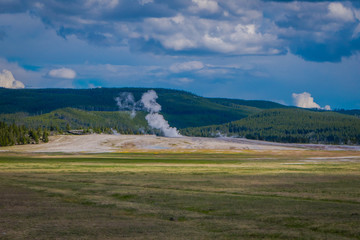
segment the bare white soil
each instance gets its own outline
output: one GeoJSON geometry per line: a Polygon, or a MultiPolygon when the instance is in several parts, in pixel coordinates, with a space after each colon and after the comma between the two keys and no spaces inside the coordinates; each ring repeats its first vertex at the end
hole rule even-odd
{"type": "MultiPolygon", "coordinates": [[[[0,148],[0,151],[31,152],[54,152],[77,153],[90,153],[113,152],[119,152],[131,150],[216,150],[239,151],[248,149],[251,150],[300,150],[313,149],[336,150],[349,150],[344,146],[315,145],[313,144],[285,144],[234,138],[206,138],[190,137],[170,138],[160,137],[152,135],[119,135],[97,134],[89,135],[61,135],[50,137],[49,143],[24,145],[0,148]]],[[[360,150],[359,148],[351,150],[360,150]]]]}
{"type": "Polygon", "coordinates": [[[36,152],[86,152],[90,153],[109,152],[118,152],[130,150],[161,150],[165,149],[172,150],[198,150],[202,149],[223,150],[242,150],[246,149],[259,150],[293,150],[294,148],[287,146],[281,146],[267,145],[260,142],[232,141],[228,139],[210,138],[181,137],[177,138],[172,138],[160,137],[152,135],[119,135],[97,134],[92,134],[90,135],[62,135],[50,137],[50,141],[46,143],[25,145],[2,148],[3,151],[36,152]]]}

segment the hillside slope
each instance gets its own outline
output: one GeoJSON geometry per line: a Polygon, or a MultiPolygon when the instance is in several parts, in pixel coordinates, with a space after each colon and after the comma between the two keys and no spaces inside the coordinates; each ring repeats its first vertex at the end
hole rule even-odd
{"type": "MultiPolygon", "coordinates": [[[[345,111],[340,113],[301,109],[289,107],[268,101],[213,98],[204,98],[188,92],[168,89],[154,89],[158,95],[157,102],[163,107],[161,112],[172,127],[179,128],[183,135],[211,137],[223,135],[280,142],[319,143],[341,143],[360,144],[360,119],[357,115],[359,110],[345,111]],[[344,114],[353,114],[354,116],[344,114]]],[[[128,112],[119,110],[114,99],[124,92],[129,92],[133,94],[136,101],[140,100],[143,93],[149,90],[145,88],[112,88],[78,89],[0,89],[0,120],[10,124],[14,123],[32,128],[63,129],[91,128],[98,132],[109,132],[111,127],[122,133],[159,133],[149,128],[145,118],[146,112],[139,111],[135,118],[131,119],[128,112]]]]}
{"type": "Polygon", "coordinates": [[[360,118],[360,111],[359,109],[355,109],[349,110],[342,109],[340,110],[336,110],[334,111],[342,114],[343,114],[355,116],[359,118],[360,118]]]}
{"type": "Polygon", "coordinates": [[[329,143],[352,144],[360,144],[360,119],[352,116],[331,112],[319,112],[300,109],[269,109],[240,120],[220,125],[215,125],[203,127],[182,129],[182,134],[194,136],[211,137],[223,135],[241,137],[252,139],[281,142],[306,143],[329,143]]]}
{"type": "MultiPolygon", "coordinates": [[[[23,112],[31,114],[29,115],[48,113],[55,110],[68,107],[91,111],[119,111],[115,99],[121,92],[131,92],[134,96],[136,100],[140,99],[142,94],[150,89],[143,88],[107,88],[85,89],[6,89],[0,88],[0,113],[14,113],[23,112]]],[[[252,101],[228,99],[214,99],[197,96],[188,92],[168,89],[154,89],[157,93],[159,97],[157,100],[162,107],[162,113],[172,126],[179,128],[194,127],[216,124],[220,124],[241,119],[255,113],[257,113],[272,106],[280,107],[283,105],[265,101],[252,101]]]]}
{"type": "Polygon", "coordinates": [[[270,109],[283,108],[287,108],[289,107],[278,103],[262,100],[245,100],[239,99],[219,98],[208,98],[210,101],[221,105],[235,107],[233,108],[244,106],[253,107],[261,109],[270,109]]]}
{"type": "Polygon", "coordinates": [[[52,112],[40,115],[32,116],[25,113],[5,114],[0,114],[0,120],[9,123],[14,123],[17,125],[24,125],[31,128],[40,128],[66,130],[68,127],[72,129],[86,128],[97,129],[111,128],[116,130],[121,133],[133,134],[142,133],[148,133],[152,131],[149,127],[145,119],[145,113],[139,111],[133,119],[130,116],[129,112],[122,111],[124,112],[87,111],[70,108],[65,108],[52,111],[52,112]]]}

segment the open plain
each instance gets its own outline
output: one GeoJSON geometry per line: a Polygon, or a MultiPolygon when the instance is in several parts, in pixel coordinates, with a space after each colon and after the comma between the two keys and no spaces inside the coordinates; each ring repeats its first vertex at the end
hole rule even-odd
{"type": "Polygon", "coordinates": [[[324,146],[276,144],[244,140],[177,138],[171,139],[152,136],[129,136],[90,135],[86,136],[59,136],[51,139],[50,143],[0,148],[0,239],[360,239],[360,151],[355,147],[324,146]]]}

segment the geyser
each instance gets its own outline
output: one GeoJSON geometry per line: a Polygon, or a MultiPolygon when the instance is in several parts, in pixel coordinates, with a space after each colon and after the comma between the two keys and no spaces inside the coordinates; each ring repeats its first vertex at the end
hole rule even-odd
{"type": "Polygon", "coordinates": [[[145,118],[151,128],[160,130],[166,137],[180,137],[181,135],[175,127],[170,127],[169,123],[164,118],[159,112],[161,111],[161,105],[156,102],[158,96],[154,90],[149,90],[142,95],[141,100],[136,102],[133,95],[127,92],[121,93],[120,96],[115,99],[120,110],[127,110],[132,111],[130,115],[133,119],[136,115],[136,110],[143,110],[148,112],[145,118]]]}

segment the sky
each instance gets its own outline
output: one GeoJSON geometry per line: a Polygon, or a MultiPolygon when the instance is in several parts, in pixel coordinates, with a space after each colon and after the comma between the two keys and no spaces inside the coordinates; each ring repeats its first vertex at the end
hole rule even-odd
{"type": "Polygon", "coordinates": [[[325,109],[360,109],[360,1],[287,0],[103,0],[0,0],[0,86],[11,88],[83,88],[106,87],[136,87],[181,89],[206,97],[271,100],[282,104],[325,109]]]}

